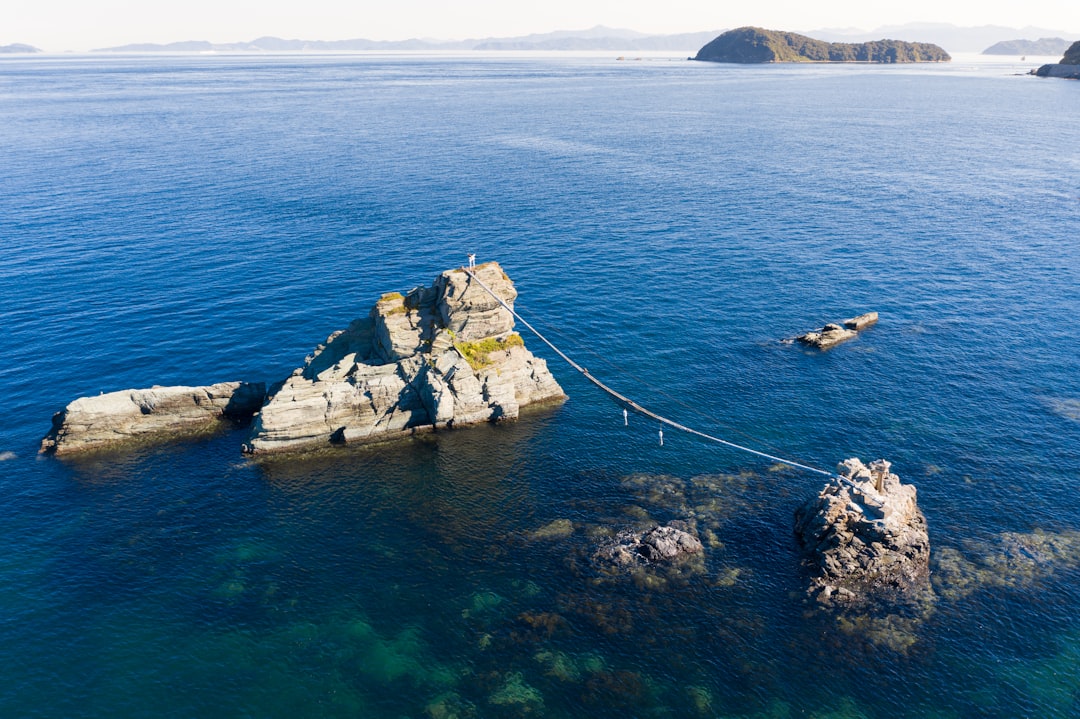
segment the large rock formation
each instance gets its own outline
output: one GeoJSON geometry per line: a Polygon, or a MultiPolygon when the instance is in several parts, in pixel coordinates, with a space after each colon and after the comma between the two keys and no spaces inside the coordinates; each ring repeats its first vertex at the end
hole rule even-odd
{"type": "Polygon", "coordinates": [[[884,40],[861,43],[830,43],[794,33],[751,27],[742,27],[723,33],[700,49],[694,60],[733,63],[820,62],[862,62],[885,63],[946,62],[952,60],[947,52],[937,45],[890,40],[884,40]]]}
{"type": "Polygon", "coordinates": [[[881,459],[867,466],[853,457],[842,463],[839,469],[844,480],[827,485],[818,495],[796,511],[795,533],[803,550],[811,579],[810,594],[822,604],[867,602],[879,599],[894,601],[929,590],[929,563],[930,549],[926,520],[917,504],[915,486],[901,484],[899,477],[891,472],[889,463],[881,459]]]}
{"type": "Polygon", "coordinates": [[[54,414],[52,431],[42,440],[40,452],[64,455],[90,450],[110,448],[136,439],[169,438],[178,435],[216,428],[224,420],[242,420],[250,417],[262,404],[266,387],[261,383],[228,382],[202,387],[175,386],[136,390],[124,390],[75,400],[62,411],[54,414]]]}
{"type": "MultiPolygon", "coordinates": [[[[462,269],[443,272],[431,286],[381,296],[367,317],[355,321],[346,329],[334,333],[307,358],[305,364],[272,389],[269,398],[253,422],[251,438],[244,451],[255,454],[286,451],[335,443],[359,443],[394,437],[421,430],[516,418],[522,405],[565,398],[543,360],[533,356],[514,332],[514,316],[462,269]]],[[[477,266],[476,276],[510,307],[518,294],[497,262],[477,266]]]]}
{"type": "Polygon", "coordinates": [[[1080,79],[1080,41],[1076,41],[1067,49],[1060,63],[1043,65],[1034,72],[1035,75],[1043,77],[1054,77],[1070,79],[1080,79]]]}

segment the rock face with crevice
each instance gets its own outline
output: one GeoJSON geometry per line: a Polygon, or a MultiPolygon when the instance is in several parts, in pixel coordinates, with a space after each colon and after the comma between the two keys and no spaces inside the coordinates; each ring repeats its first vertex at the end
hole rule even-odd
{"type": "MultiPolygon", "coordinates": [[[[519,335],[513,334],[514,316],[494,297],[461,269],[442,272],[430,287],[418,287],[406,293],[388,293],[378,300],[367,317],[356,320],[346,329],[334,333],[287,378],[271,388],[269,397],[256,418],[245,451],[254,454],[290,451],[335,443],[364,443],[410,434],[418,431],[517,418],[522,406],[565,398],[543,360],[529,353],[519,335]]],[[[496,262],[475,267],[476,277],[511,308],[517,295],[514,285],[496,262]]]]}
{"type": "Polygon", "coordinates": [[[119,391],[77,399],[53,416],[53,427],[42,441],[40,452],[61,455],[110,448],[136,440],[164,439],[218,428],[223,420],[241,421],[251,417],[260,406],[265,395],[265,385],[261,383],[227,382],[206,386],[175,386],[119,391]]]}
{"type": "Polygon", "coordinates": [[[891,601],[929,591],[929,569],[930,547],[925,517],[917,505],[915,486],[901,484],[898,476],[890,472],[890,462],[879,460],[867,466],[856,458],[844,460],[839,469],[843,481],[831,483],[796,511],[795,533],[802,548],[810,578],[809,594],[823,605],[871,602],[880,599],[891,601]]]}

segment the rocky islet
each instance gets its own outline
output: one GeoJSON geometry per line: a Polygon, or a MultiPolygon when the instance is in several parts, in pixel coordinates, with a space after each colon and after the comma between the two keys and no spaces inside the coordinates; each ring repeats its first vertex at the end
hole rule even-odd
{"type": "Polygon", "coordinates": [[[268,389],[261,383],[230,382],[201,387],[159,387],[115,392],[76,400],[54,417],[54,426],[42,442],[41,452],[69,455],[89,449],[116,448],[135,438],[145,441],[167,441],[190,432],[217,427],[222,419],[242,421],[255,416],[244,452],[251,454],[280,453],[335,444],[373,442],[422,431],[517,418],[522,406],[566,398],[544,361],[531,354],[514,330],[513,303],[517,294],[512,282],[496,262],[474,267],[476,279],[462,268],[441,273],[431,286],[383,294],[367,316],[332,334],[291,374],[268,389]]]}

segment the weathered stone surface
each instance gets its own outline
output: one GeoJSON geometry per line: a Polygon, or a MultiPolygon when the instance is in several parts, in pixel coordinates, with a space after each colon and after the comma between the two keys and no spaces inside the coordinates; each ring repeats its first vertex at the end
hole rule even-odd
{"type": "Polygon", "coordinates": [[[877,323],[879,316],[876,311],[866,313],[853,318],[848,319],[843,322],[843,326],[848,329],[857,331],[861,331],[877,323]]]}
{"type": "Polygon", "coordinates": [[[828,349],[842,342],[857,337],[857,332],[833,323],[829,323],[819,330],[808,332],[795,338],[800,342],[821,349],[828,349]]]}
{"type": "MultiPolygon", "coordinates": [[[[513,331],[514,317],[461,269],[442,273],[431,286],[382,296],[367,318],[355,321],[345,330],[334,333],[307,358],[306,363],[273,389],[254,422],[246,451],[256,454],[301,449],[331,443],[356,443],[380,440],[425,430],[516,418],[522,406],[565,397],[543,360],[532,355],[513,331]]],[[[476,275],[510,306],[517,292],[497,262],[476,267],[476,275]]]]}
{"type": "Polygon", "coordinates": [[[929,592],[929,565],[930,547],[925,518],[917,506],[915,486],[902,484],[898,476],[889,472],[890,464],[881,459],[867,467],[855,458],[846,460],[839,468],[844,481],[830,484],[796,511],[795,533],[802,548],[810,575],[810,594],[822,604],[865,602],[881,599],[892,601],[899,595],[929,592]]]}
{"type": "Polygon", "coordinates": [[[261,383],[226,382],[208,386],[191,387],[187,386],[156,387],[138,390],[126,390],[77,399],[53,417],[53,428],[41,443],[41,452],[63,455],[89,450],[107,448],[133,439],[168,438],[173,435],[212,427],[223,419],[245,419],[259,409],[265,395],[265,386],[261,383]]]}
{"type": "MultiPolygon", "coordinates": [[[[468,274],[462,270],[449,270],[436,279],[434,287],[437,294],[437,303],[442,326],[454,333],[458,341],[472,341],[510,333],[514,326],[514,317],[495,298],[478,284],[470,281],[468,274]]],[[[497,263],[492,262],[475,267],[476,277],[511,307],[518,294],[509,278],[497,263]]]]}

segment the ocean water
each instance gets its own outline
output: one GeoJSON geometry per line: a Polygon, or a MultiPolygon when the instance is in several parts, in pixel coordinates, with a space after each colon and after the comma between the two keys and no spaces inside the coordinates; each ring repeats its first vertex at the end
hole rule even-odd
{"type": "Polygon", "coordinates": [[[0,392],[5,404],[0,433],[0,715],[7,717],[1080,717],[1080,142],[1080,83],[1022,77],[1020,65],[729,67],[656,57],[374,56],[31,57],[0,60],[0,392]],[[570,396],[564,405],[527,412],[520,421],[280,462],[254,463],[239,455],[245,431],[69,461],[35,455],[53,413],[78,396],[133,387],[284,378],[325,336],[366,312],[381,293],[424,284],[471,253],[500,262],[519,288],[518,310],[603,381],[652,409],[698,429],[819,467],[884,457],[917,489],[933,543],[936,602],[917,615],[848,616],[815,612],[805,602],[791,515],[823,480],[692,438],[630,418],[528,334],[570,396]],[[704,562],[678,574],[597,575],[588,557],[607,530],[689,516],[710,532],[704,562]],[[872,309],[880,324],[825,354],[780,342],[791,335],[872,309]]]}

